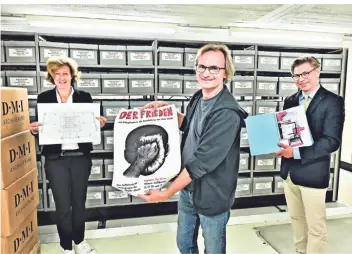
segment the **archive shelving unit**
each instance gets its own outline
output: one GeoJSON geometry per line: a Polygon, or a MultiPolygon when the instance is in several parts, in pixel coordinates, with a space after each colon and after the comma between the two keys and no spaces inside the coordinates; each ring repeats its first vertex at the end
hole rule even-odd
{"type": "MultiPolygon", "coordinates": [[[[2,31],[1,51],[2,49],[1,75],[2,85],[28,87],[30,107],[35,108],[37,95],[48,88],[44,80],[45,74],[45,57],[51,54],[64,55],[78,59],[79,70],[85,80],[80,88],[91,93],[94,101],[101,104],[101,114],[107,116],[109,121],[102,131],[102,145],[95,146],[92,153],[93,161],[92,171],[99,173],[90,175],[89,188],[97,193],[94,197],[101,197],[101,200],[87,201],[87,207],[105,211],[118,207],[132,211],[128,216],[133,217],[137,206],[144,205],[148,209],[163,209],[168,205],[177,203],[177,196],[162,204],[147,204],[140,200],[119,193],[112,195],[116,200],[108,200],[112,180],[111,173],[113,154],[111,139],[113,127],[113,116],[118,108],[137,107],[154,100],[166,100],[174,103],[180,111],[185,112],[188,101],[196,89],[195,73],[193,63],[197,49],[210,42],[200,41],[179,41],[159,39],[143,39],[111,37],[102,37],[56,34],[33,33],[2,31]],[[18,61],[20,54],[28,57],[26,61],[18,61]],[[8,49],[15,48],[11,57],[8,49]]],[[[322,65],[320,79],[321,85],[344,97],[345,80],[348,53],[346,48],[314,48],[246,43],[220,42],[227,45],[232,53],[236,72],[233,81],[227,85],[242,107],[251,114],[255,114],[278,111],[283,105],[283,98],[297,91],[291,77],[289,68],[294,58],[303,53],[312,54],[320,60],[322,65]]],[[[268,200],[275,204],[277,198],[283,198],[279,175],[279,160],[273,156],[251,156],[246,137],[245,128],[241,133],[241,166],[235,204],[234,207],[255,205],[268,200]]],[[[52,197],[49,193],[50,185],[45,176],[44,161],[37,146],[37,158],[40,163],[41,179],[39,183],[42,204],[37,208],[41,215],[54,210],[52,197]]],[[[327,195],[327,201],[335,201],[337,197],[339,170],[340,150],[332,155],[331,172],[331,183],[327,195]]]]}

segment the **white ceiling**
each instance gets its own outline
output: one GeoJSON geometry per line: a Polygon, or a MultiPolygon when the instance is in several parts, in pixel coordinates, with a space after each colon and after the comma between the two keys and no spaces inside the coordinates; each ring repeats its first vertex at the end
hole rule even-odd
{"type": "Polygon", "coordinates": [[[50,5],[46,4],[38,5],[34,4],[30,5],[19,5],[3,4],[1,10],[1,16],[16,15],[31,15],[65,17],[74,17],[98,19],[106,19],[136,21],[166,23],[182,25],[198,26],[207,27],[211,26],[220,27],[238,26],[259,27],[278,26],[289,27],[291,26],[295,28],[307,26],[330,28],[332,32],[336,28],[350,34],[352,27],[352,5],[284,5],[264,4],[258,5],[254,4],[214,5],[178,5],[174,4],[164,5],[50,5]]]}
{"type": "Polygon", "coordinates": [[[225,4],[212,5],[158,4],[144,5],[130,4],[72,5],[62,4],[58,5],[42,4],[23,5],[19,4],[1,4],[1,31],[22,31],[37,32],[43,34],[58,34],[85,35],[98,37],[155,38],[177,40],[211,41],[257,43],[291,45],[302,45],[320,47],[327,46],[340,47],[346,40],[351,41],[352,35],[352,5],[342,4],[336,5],[268,4],[235,4],[231,5],[225,4]]]}

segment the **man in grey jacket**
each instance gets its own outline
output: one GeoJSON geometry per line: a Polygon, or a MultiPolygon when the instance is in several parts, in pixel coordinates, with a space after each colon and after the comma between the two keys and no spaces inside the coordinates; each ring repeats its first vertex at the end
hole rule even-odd
{"type": "MultiPolygon", "coordinates": [[[[230,214],[230,210],[235,198],[235,192],[237,185],[237,177],[239,168],[240,146],[240,132],[244,124],[244,120],[248,115],[240,106],[228,89],[225,84],[231,80],[234,72],[231,55],[226,45],[219,45],[209,44],[199,49],[196,59],[196,70],[198,83],[201,89],[192,96],[186,111],[186,116],[178,112],[178,119],[179,127],[183,134],[181,145],[182,159],[182,169],[179,175],[165,191],[152,191],[140,197],[149,202],[160,202],[168,199],[180,190],[180,199],[178,205],[178,219],[177,244],[181,253],[199,253],[197,241],[199,226],[202,227],[206,253],[226,253],[226,227],[230,214]]],[[[155,108],[167,105],[167,102],[153,102],[146,105],[145,108],[155,108]]]]}

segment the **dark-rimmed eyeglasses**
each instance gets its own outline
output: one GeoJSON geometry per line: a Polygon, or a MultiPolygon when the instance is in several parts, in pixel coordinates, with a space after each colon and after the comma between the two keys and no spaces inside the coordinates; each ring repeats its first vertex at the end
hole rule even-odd
{"type": "Polygon", "coordinates": [[[300,76],[301,76],[305,79],[309,77],[310,73],[317,68],[318,67],[314,68],[310,71],[308,72],[304,72],[300,74],[296,74],[292,75],[292,77],[295,81],[299,80],[300,76]]]}
{"type": "Polygon", "coordinates": [[[225,69],[226,68],[221,68],[217,66],[210,66],[208,67],[203,65],[200,65],[196,66],[196,71],[200,73],[204,73],[206,69],[208,69],[210,74],[217,74],[219,73],[221,69],[225,69]]]}

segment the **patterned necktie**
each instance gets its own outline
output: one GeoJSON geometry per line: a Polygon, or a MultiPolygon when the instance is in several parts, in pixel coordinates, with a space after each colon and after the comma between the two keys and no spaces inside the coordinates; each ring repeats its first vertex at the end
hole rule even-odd
{"type": "Polygon", "coordinates": [[[304,103],[304,107],[305,111],[306,111],[309,105],[309,96],[308,95],[304,95],[304,99],[305,99],[304,103]]]}

